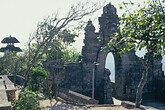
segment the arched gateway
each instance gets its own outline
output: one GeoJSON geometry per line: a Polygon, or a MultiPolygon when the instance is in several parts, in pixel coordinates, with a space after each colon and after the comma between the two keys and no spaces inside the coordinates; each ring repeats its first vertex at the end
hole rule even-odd
{"type": "MultiPolygon", "coordinates": [[[[115,65],[115,83],[111,84],[109,77],[110,72],[106,69],[105,70],[105,65],[107,54],[111,51],[101,51],[101,47],[105,46],[111,38],[112,37],[110,37],[113,32],[117,32],[117,25],[119,21],[119,19],[116,13],[116,8],[112,5],[110,3],[104,7],[102,16],[100,17],[99,18],[100,29],[98,33],[95,32],[95,28],[92,23],[92,21],[88,21],[88,23],[85,29],[85,35],[84,44],[82,51],[82,62],[78,64],[67,64],[65,69],[66,71],[63,76],[64,77],[62,81],[60,82],[60,86],[64,87],[91,97],[93,97],[98,100],[99,100],[100,103],[109,103],[109,104],[113,103],[112,96],[112,91],[114,96],[121,99],[130,100],[134,100],[136,95],[136,90],[137,86],[139,83],[143,69],[143,67],[140,62],[134,51],[126,52],[122,57],[118,54],[112,53],[114,57],[115,65]],[[96,37],[100,36],[101,41],[100,43],[96,37]]],[[[144,89],[143,93],[147,93],[154,92],[157,88],[151,84],[155,83],[154,82],[156,78],[163,77],[162,67],[161,60],[162,60],[161,56],[156,56],[158,57],[154,58],[151,64],[152,67],[149,71],[148,81],[144,89]]]]}

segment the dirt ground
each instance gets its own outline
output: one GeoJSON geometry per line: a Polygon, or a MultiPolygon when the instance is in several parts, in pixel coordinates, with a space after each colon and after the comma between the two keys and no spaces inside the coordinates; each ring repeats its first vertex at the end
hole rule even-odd
{"type": "MultiPolygon", "coordinates": [[[[108,106],[104,107],[104,106],[95,107],[91,106],[93,107],[89,106],[76,106],[71,104],[67,104],[60,101],[58,101],[54,99],[51,100],[49,99],[45,100],[40,100],[40,106],[41,106],[43,110],[129,110],[121,106],[117,106],[109,107],[108,106]]],[[[121,103],[121,101],[114,99],[113,98],[115,105],[120,105],[121,103]]],[[[16,95],[16,99],[18,99],[18,96],[20,92],[20,88],[17,88],[16,95]]]]}
{"type": "Polygon", "coordinates": [[[104,106],[95,107],[91,106],[93,107],[87,106],[76,106],[69,104],[64,103],[60,101],[56,101],[55,99],[51,100],[44,100],[40,101],[40,104],[43,110],[129,110],[121,106],[117,106],[109,107],[111,106],[107,107],[109,106],[104,107],[104,106]]]}
{"type": "MultiPolygon", "coordinates": [[[[121,106],[119,105],[121,105],[121,101],[114,98],[113,97],[114,105],[115,106],[109,106],[105,105],[107,106],[102,105],[90,106],[86,105],[88,106],[77,106],[70,104],[62,103],[64,102],[53,99],[52,100],[48,99],[44,100],[40,100],[40,106],[41,106],[43,110],[128,110],[128,109],[121,106]]],[[[18,99],[18,95],[19,95],[21,89],[19,88],[17,88],[16,95],[16,99],[18,99]]],[[[145,110],[159,110],[159,109],[151,108],[147,109],[145,110]]],[[[165,110],[163,109],[161,109],[161,110],[165,110]]],[[[135,109],[138,110],[140,109],[135,109]]]]}

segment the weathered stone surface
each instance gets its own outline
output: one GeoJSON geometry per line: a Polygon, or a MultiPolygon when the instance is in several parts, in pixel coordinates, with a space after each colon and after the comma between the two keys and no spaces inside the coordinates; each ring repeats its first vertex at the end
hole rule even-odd
{"type": "Polygon", "coordinates": [[[8,79],[7,75],[0,75],[0,110],[10,110],[11,108],[11,102],[8,102],[14,99],[12,98],[15,98],[15,90],[16,90],[13,83],[8,79]]]}
{"type": "Polygon", "coordinates": [[[83,71],[83,89],[84,89],[82,93],[86,95],[91,97],[92,95],[92,74],[94,71],[94,75],[96,70],[95,69],[94,62],[96,62],[97,58],[98,50],[100,47],[100,43],[97,39],[98,35],[99,36],[96,32],[95,34],[95,29],[92,23],[92,21],[88,21],[88,23],[85,29],[85,38],[84,42],[85,46],[83,46],[82,53],[83,59],[82,63],[83,71]]]}
{"type": "Polygon", "coordinates": [[[109,70],[110,69],[105,69],[104,76],[104,104],[113,104],[112,93],[112,87],[110,79],[110,74],[111,74],[109,70]]]}
{"type": "Polygon", "coordinates": [[[83,89],[82,86],[82,82],[83,78],[82,74],[83,76],[82,71],[82,67],[81,63],[69,63],[71,64],[66,64],[65,67],[65,73],[66,73],[64,77],[63,82],[61,82],[60,86],[61,86],[65,88],[69,89],[73,91],[81,93],[83,89]]]}
{"type": "Polygon", "coordinates": [[[162,77],[163,78],[158,78],[154,80],[154,84],[152,85],[155,90],[153,91],[153,95],[152,95],[155,100],[158,101],[165,102],[165,76],[164,78],[162,77]]]}
{"type": "Polygon", "coordinates": [[[59,96],[63,99],[69,101],[80,104],[98,104],[98,101],[94,99],[93,99],[90,97],[85,96],[76,92],[69,90],[70,89],[59,88],[58,96],[59,96]]]}
{"type": "MultiPolygon", "coordinates": [[[[106,46],[110,39],[111,34],[112,34],[117,31],[117,26],[119,19],[117,15],[116,14],[116,8],[112,5],[110,3],[103,8],[103,13],[101,17],[99,17],[99,21],[100,27],[99,33],[101,33],[101,35],[100,35],[102,40],[101,44],[98,50],[97,55],[96,62],[99,63],[99,66],[97,66],[96,71],[96,77],[95,81],[96,89],[95,96],[96,94],[96,99],[100,101],[100,103],[104,103],[104,89],[107,89],[104,86],[105,82],[104,84],[104,77],[105,65],[107,54],[111,51],[107,51],[105,52],[101,51],[101,47],[106,46]]],[[[117,65],[116,61],[115,62],[117,65]]]]}

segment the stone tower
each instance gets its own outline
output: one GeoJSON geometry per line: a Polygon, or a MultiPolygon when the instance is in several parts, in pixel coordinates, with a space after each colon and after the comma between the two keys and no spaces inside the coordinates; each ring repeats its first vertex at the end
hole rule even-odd
{"type": "Polygon", "coordinates": [[[101,51],[101,47],[105,46],[106,44],[110,39],[110,37],[112,33],[117,31],[117,24],[119,21],[119,19],[117,15],[116,14],[116,8],[112,5],[110,3],[104,7],[102,16],[99,18],[100,30],[98,34],[97,32],[96,34],[95,29],[91,21],[89,21],[85,29],[85,37],[84,42],[85,46],[83,48],[82,52],[83,60],[82,65],[83,63],[83,72],[84,80],[83,80],[85,84],[84,85],[84,91],[86,95],[90,95],[91,97],[92,87],[92,74],[94,71],[94,93],[95,99],[99,100],[100,103],[104,103],[104,102],[108,103],[112,103],[112,97],[110,84],[110,80],[107,75],[107,71],[105,71],[105,65],[106,57],[109,52],[110,51],[105,52],[101,51]],[[99,37],[101,38],[101,42],[98,41],[97,37],[99,37]],[[94,64],[96,63],[100,64],[97,66],[94,64]]]}
{"type": "MultiPolygon", "coordinates": [[[[100,29],[99,31],[102,42],[101,43],[100,48],[98,48],[97,57],[96,63],[97,62],[101,65],[96,68],[97,73],[96,71],[96,81],[95,79],[96,87],[96,97],[97,95],[96,99],[99,99],[101,103],[105,101],[104,99],[104,97],[105,99],[104,94],[108,94],[103,90],[106,90],[108,86],[106,88],[104,81],[105,81],[104,79],[105,75],[104,77],[105,70],[105,66],[106,58],[109,52],[111,51],[107,50],[109,51],[101,51],[101,47],[102,47],[106,46],[109,41],[111,37],[110,37],[113,33],[118,31],[117,29],[117,25],[119,21],[119,19],[117,15],[116,14],[116,8],[110,3],[106,5],[103,9],[103,13],[99,19],[100,29]]],[[[114,55],[113,53],[115,61],[115,65],[117,64],[116,61],[119,62],[120,59],[118,55],[114,55]]],[[[108,96],[112,96],[111,95],[110,91],[108,96]]],[[[107,77],[109,77],[108,75],[107,77]]]]}

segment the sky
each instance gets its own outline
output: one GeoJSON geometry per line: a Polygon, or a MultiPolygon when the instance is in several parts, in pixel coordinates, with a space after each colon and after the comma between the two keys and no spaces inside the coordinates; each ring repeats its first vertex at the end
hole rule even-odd
{"type": "MultiPolygon", "coordinates": [[[[16,37],[20,42],[20,43],[15,45],[21,47],[22,49],[25,48],[25,44],[26,44],[30,36],[37,28],[37,24],[42,21],[42,20],[48,16],[51,16],[57,12],[57,10],[60,15],[61,16],[65,16],[65,15],[72,4],[74,4],[78,2],[86,2],[87,0],[4,0],[0,0],[0,40],[1,42],[4,37],[12,36],[16,37]]],[[[102,13],[102,10],[99,10],[91,16],[87,16],[85,20],[86,20],[86,22],[90,19],[92,20],[95,27],[97,32],[99,28],[98,21],[98,17],[100,17],[102,13]]],[[[117,9],[117,13],[119,16],[122,15],[123,11],[119,10],[119,4],[123,2],[123,1],[127,2],[130,0],[105,0],[105,1],[106,1],[105,5],[109,3],[110,1],[117,9]]],[[[84,32],[82,32],[82,34],[77,38],[75,43],[74,44],[78,51],[81,51],[83,45],[84,32]]],[[[132,0],[135,4],[134,8],[135,10],[139,3],[140,4],[142,5],[144,0],[132,0]]],[[[94,3],[98,2],[99,0],[92,0],[88,0],[89,2],[94,3]]],[[[5,45],[1,43],[0,42],[0,47],[4,47],[5,45]]],[[[104,1],[104,0],[100,0],[103,1],[104,1]]]]}
{"type": "MultiPolygon", "coordinates": [[[[65,15],[72,4],[74,4],[78,2],[86,2],[87,0],[4,0],[0,0],[0,40],[1,42],[4,37],[12,36],[16,37],[20,42],[21,43],[16,45],[22,48],[25,48],[25,44],[26,44],[30,36],[37,28],[37,24],[42,21],[45,17],[50,16],[57,12],[58,11],[61,16],[65,16],[65,15]]],[[[102,15],[102,10],[100,10],[91,16],[86,17],[86,21],[89,19],[91,19],[98,30],[98,22],[97,18],[102,15]]],[[[83,44],[83,35],[81,35],[77,40],[77,42],[73,45],[78,48],[78,51],[81,51],[81,48],[83,44]]],[[[108,4],[110,1],[118,10],[118,4],[123,2],[122,1],[122,0],[106,0],[106,4],[108,4]]],[[[142,3],[143,0],[133,0],[135,3],[136,4],[142,3]]],[[[99,0],[88,0],[88,1],[95,3],[99,1],[99,0]]],[[[121,15],[121,10],[120,11],[119,9],[118,14],[121,15]]],[[[0,44],[0,47],[5,46],[2,44],[0,44]]],[[[130,1],[128,0],[123,0],[125,1],[130,1]]],[[[104,1],[102,0],[100,0],[100,1],[104,1]]]]}

